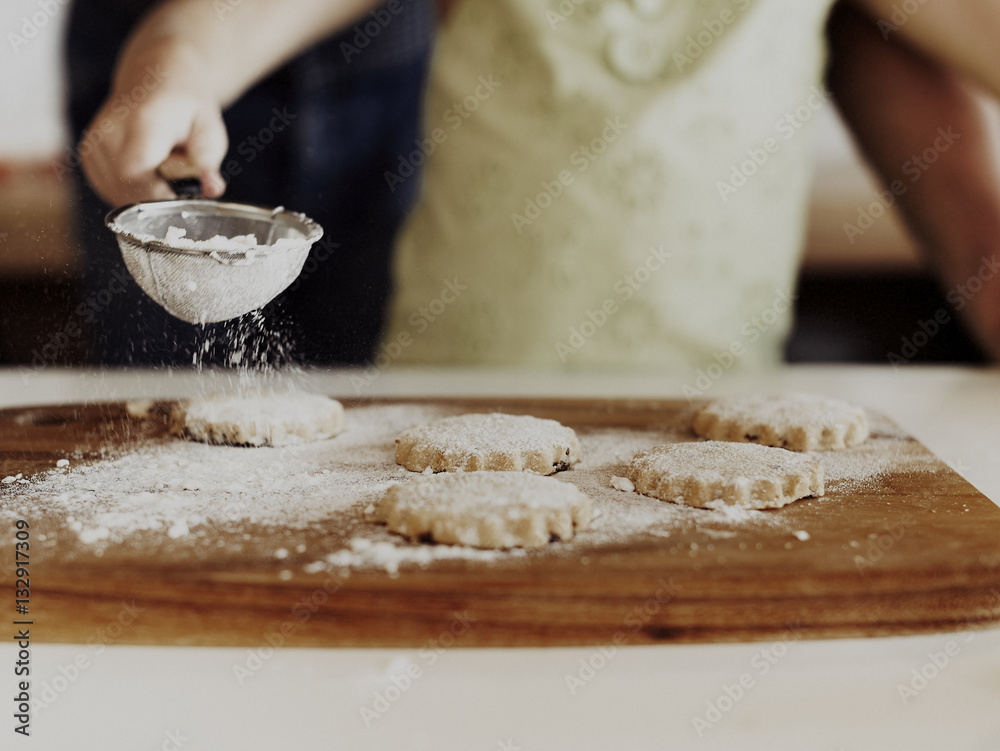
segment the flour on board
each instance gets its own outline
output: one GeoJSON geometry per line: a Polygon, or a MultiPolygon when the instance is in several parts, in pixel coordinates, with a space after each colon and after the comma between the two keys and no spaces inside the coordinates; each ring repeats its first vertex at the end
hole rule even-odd
{"type": "MultiPolygon", "coordinates": [[[[602,548],[617,549],[644,539],[662,538],[672,551],[688,544],[687,554],[706,554],[713,539],[727,539],[718,531],[743,534],[768,531],[804,542],[810,530],[790,525],[780,512],[735,508],[725,504],[707,509],[685,507],[611,487],[611,478],[627,474],[626,462],[640,448],[694,438],[683,425],[640,429],[588,427],[577,431],[586,465],[558,474],[559,481],[572,483],[591,498],[596,516],[588,530],[538,551],[483,551],[461,546],[414,544],[392,534],[372,516],[379,499],[392,484],[414,478],[414,474],[394,463],[395,439],[402,430],[457,413],[454,408],[420,404],[384,404],[346,409],[344,432],[334,438],[284,448],[216,446],[163,437],[110,451],[97,461],[77,455],[58,456],[68,463],[28,477],[9,466],[0,486],[0,518],[30,517],[39,528],[39,545],[64,555],[103,554],[140,557],[151,551],[183,551],[185,558],[243,562],[250,552],[287,570],[342,572],[374,568],[392,572],[403,566],[426,566],[438,561],[461,560],[491,564],[527,556],[587,556],[602,548]]],[[[808,502],[824,504],[835,492],[874,487],[887,473],[931,471],[937,463],[889,422],[872,421],[873,437],[863,445],[821,455],[827,482],[827,497],[808,502]]]]}

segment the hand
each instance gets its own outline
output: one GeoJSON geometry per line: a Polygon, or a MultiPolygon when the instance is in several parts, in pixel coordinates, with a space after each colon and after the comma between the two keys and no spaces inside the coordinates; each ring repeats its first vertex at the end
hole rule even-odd
{"type": "Polygon", "coordinates": [[[380,0],[241,0],[231,3],[209,3],[204,0],[162,0],[144,17],[125,45],[117,67],[111,96],[95,117],[81,143],[79,153],[84,173],[98,193],[111,205],[173,197],[172,191],[156,174],[156,168],[173,153],[185,157],[196,166],[205,197],[219,197],[226,187],[219,170],[228,143],[221,115],[222,108],[236,100],[248,87],[304,49],[362,17],[380,0]]]}
{"type": "Polygon", "coordinates": [[[174,193],[156,173],[157,168],[173,154],[181,154],[191,163],[202,184],[203,195],[210,198],[221,196],[226,186],[219,170],[227,149],[228,140],[219,105],[209,97],[189,87],[178,86],[172,76],[155,83],[156,77],[146,74],[146,83],[126,89],[124,94],[113,94],[98,112],[80,143],[79,150],[83,171],[96,192],[112,207],[133,202],[174,198],[174,193]]]}

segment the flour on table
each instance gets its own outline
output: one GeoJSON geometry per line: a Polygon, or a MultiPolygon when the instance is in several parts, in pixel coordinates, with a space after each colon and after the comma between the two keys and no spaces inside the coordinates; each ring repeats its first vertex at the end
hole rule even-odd
{"type": "Polygon", "coordinates": [[[824,465],[824,477],[827,490],[850,492],[861,491],[877,486],[881,479],[893,472],[904,470],[908,473],[918,473],[934,471],[938,468],[938,460],[926,451],[894,423],[881,415],[874,413],[869,416],[871,438],[864,443],[841,450],[818,452],[813,455],[824,465]]]}
{"type": "Polygon", "coordinates": [[[439,545],[402,545],[395,541],[374,541],[364,537],[355,537],[349,541],[348,547],[329,554],[320,560],[311,563],[306,566],[307,572],[315,573],[326,570],[336,570],[342,576],[349,575],[351,569],[373,567],[383,569],[391,575],[397,575],[401,565],[427,566],[436,561],[461,560],[491,563],[501,559],[522,557],[525,553],[524,549],[500,550],[484,550],[461,546],[439,545]]]}
{"type": "MultiPolygon", "coordinates": [[[[412,403],[346,408],[344,432],[331,439],[276,448],[218,446],[164,436],[105,451],[101,458],[69,453],[62,457],[70,464],[27,476],[9,461],[0,481],[0,521],[30,518],[40,552],[51,551],[68,558],[84,554],[112,555],[125,563],[165,552],[195,561],[209,558],[223,565],[244,565],[249,554],[284,571],[347,573],[375,569],[405,574],[405,568],[451,561],[494,565],[527,557],[581,557],[660,539],[668,554],[711,555],[712,540],[769,535],[782,542],[797,532],[811,532],[809,526],[789,522],[782,512],[748,509],[720,502],[701,510],[611,488],[611,477],[627,475],[627,462],[638,450],[666,442],[691,440],[687,426],[640,429],[585,426],[576,431],[587,464],[559,474],[558,481],[574,485],[590,498],[596,516],[586,531],[577,530],[574,539],[537,549],[501,551],[408,542],[372,519],[377,504],[391,485],[420,477],[395,464],[395,438],[405,429],[456,414],[454,408],[412,403]]],[[[860,446],[816,455],[827,477],[827,496],[811,503],[826,503],[831,491],[874,490],[888,473],[933,471],[938,463],[894,425],[873,415],[871,440],[860,446]]]]}
{"type": "Polygon", "coordinates": [[[156,400],[146,399],[135,399],[127,402],[125,406],[128,414],[133,417],[140,418],[145,418],[151,416],[157,404],[156,400]]]}
{"type": "Polygon", "coordinates": [[[617,490],[624,492],[634,492],[636,488],[632,480],[626,477],[615,476],[611,477],[610,485],[617,490]]]}

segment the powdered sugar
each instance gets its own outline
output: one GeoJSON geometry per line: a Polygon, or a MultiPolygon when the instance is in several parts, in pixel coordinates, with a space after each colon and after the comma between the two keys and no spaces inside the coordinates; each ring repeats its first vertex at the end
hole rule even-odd
{"type": "Polygon", "coordinates": [[[859,406],[838,400],[811,394],[785,393],[778,395],[748,395],[727,397],[711,402],[698,411],[693,420],[693,429],[698,434],[718,441],[745,441],[800,451],[826,449],[840,449],[862,443],[869,434],[866,411],[859,406]]]}
{"type": "Polygon", "coordinates": [[[635,485],[629,478],[613,475],[610,482],[611,487],[622,492],[635,492],[635,485]]]}
{"type": "Polygon", "coordinates": [[[654,497],[712,509],[719,500],[732,504],[752,508],[778,508],[803,497],[823,495],[822,465],[808,457],[782,449],[752,444],[708,441],[659,446],[637,454],[630,466],[630,478],[640,492],[654,497]]]}
{"type": "Polygon", "coordinates": [[[348,576],[351,568],[375,567],[383,569],[391,575],[397,575],[401,565],[410,564],[426,566],[435,561],[460,559],[484,562],[493,562],[504,556],[511,557],[523,557],[527,554],[522,548],[508,551],[484,550],[459,546],[441,545],[406,546],[398,544],[394,541],[376,541],[362,537],[350,539],[348,547],[330,554],[308,566],[311,572],[333,569],[338,569],[341,576],[348,576]]]}
{"type": "Polygon", "coordinates": [[[212,443],[263,446],[283,446],[329,438],[342,431],[344,419],[342,406],[338,401],[313,394],[265,390],[260,392],[234,395],[217,394],[207,398],[186,401],[174,406],[171,418],[171,431],[178,435],[212,443]]]}
{"type": "Polygon", "coordinates": [[[170,538],[211,538],[247,526],[287,530],[307,530],[349,510],[374,502],[392,481],[403,479],[408,473],[391,462],[393,438],[397,428],[422,419],[422,408],[388,407],[353,411],[348,417],[348,433],[340,438],[289,447],[253,449],[203,444],[164,437],[91,464],[80,463],[69,469],[37,476],[23,494],[4,499],[2,509],[48,513],[63,518],[82,543],[102,548],[127,542],[136,532],[152,531],[170,538]]]}
{"type": "Polygon", "coordinates": [[[575,464],[579,456],[579,444],[574,431],[553,420],[499,413],[474,413],[450,417],[408,430],[399,436],[396,457],[398,462],[418,472],[429,467],[435,471],[475,470],[514,471],[528,470],[546,475],[575,464]]]}
{"type": "Polygon", "coordinates": [[[892,472],[916,473],[934,471],[938,466],[937,460],[890,421],[879,414],[869,414],[871,436],[868,441],[860,445],[836,451],[818,452],[812,455],[820,459],[824,467],[827,490],[844,492],[857,491],[872,487],[883,477],[892,472]]]}
{"type": "MultiPolygon", "coordinates": [[[[216,235],[206,240],[195,240],[187,237],[187,230],[176,226],[170,226],[161,241],[177,249],[211,251],[246,254],[247,259],[265,251],[276,252],[296,249],[302,245],[303,236],[287,238],[280,238],[267,245],[258,245],[257,235],[251,234],[232,236],[216,235]]],[[[147,243],[161,239],[151,235],[136,235],[137,239],[147,243]]]]}
{"type": "Polygon", "coordinates": [[[376,517],[386,522],[388,528],[412,539],[428,536],[435,541],[484,548],[543,547],[549,544],[553,536],[560,540],[570,540],[577,531],[586,530],[594,514],[591,499],[570,483],[524,471],[474,471],[421,476],[389,488],[377,508],[376,517]]]}
{"type": "MultiPolygon", "coordinates": [[[[457,408],[418,404],[380,404],[346,409],[346,432],[332,439],[284,448],[242,448],[194,443],[163,436],[107,452],[106,458],[90,463],[79,461],[27,478],[13,471],[0,493],[0,517],[30,516],[40,536],[63,557],[97,553],[128,560],[163,554],[228,563],[245,563],[249,554],[288,570],[345,570],[375,567],[392,573],[407,565],[426,566],[438,561],[459,560],[486,564],[521,556],[580,556],[658,540],[674,549],[701,540],[701,552],[713,541],[765,534],[801,537],[809,532],[780,511],[755,511],[724,505],[711,509],[695,509],[612,488],[611,477],[625,475],[623,464],[638,450],[673,440],[691,440],[683,428],[656,430],[584,427],[577,429],[584,461],[577,468],[554,475],[557,481],[573,483],[592,499],[598,518],[572,541],[556,543],[538,552],[495,552],[407,542],[373,521],[372,512],[388,486],[415,476],[394,462],[395,438],[402,430],[460,412],[457,408]]],[[[888,470],[931,468],[933,462],[890,425],[880,425],[881,432],[860,448],[820,454],[833,490],[874,483],[888,470]]]]}

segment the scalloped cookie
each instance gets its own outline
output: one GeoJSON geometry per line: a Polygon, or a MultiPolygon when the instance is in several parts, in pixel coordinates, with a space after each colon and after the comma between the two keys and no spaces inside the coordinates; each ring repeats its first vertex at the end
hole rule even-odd
{"type": "Polygon", "coordinates": [[[574,485],[556,479],[523,472],[493,472],[485,471],[442,474],[418,477],[389,487],[377,507],[376,518],[386,523],[389,530],[414,538],[426,537],[438,543],[449,543],[483,548],[542,547],[554,539],[570,540],[576,532],[587,529],[593,517],[591,500],[574,485]]]}
{"type": "Polygon", "coordinates": [[[542,475],[548,475],[568,468],[580,459],[580,445],[574,431],[553,420],[527,416],[496,413],[484,414],[475,413],[446,418],[404,431],[396,440],[396,462],[412,471],[452,472],[457,471],[527,471],[542,475]]]}
{"type": "Polygon", "coordinates": [[[339,434],[344,428],[344,411],[340,402],[320,395],[292,393],[267,393],[253,396],[222,394],[180,402],[171,410],[170,431],[184,438],[216,444],[251,446],[278,446],[322,440],[339,434]]]}
{"type": "Polygon", "coordinates": [[[719,441],[748,442],[800,451],[842,449],[864,443],[869,433],[867,414],[862,407],[839,400],[815,395],[793,393],[785,395],[741,396],[718,399],[701,408],[695,415],[692,426],[695,434],[719,441]]]}
{"type": "Polygon", "coordinates": [[[822,496],[824,492],[823,470],[820,463],[808,457],[783,449],[757,445],[708,441],[659,446],[636,455],[629,466],[629,479],[634,483],[636,491],[659,499],[708,509],[718,502],[754,509],[779,508],[807,496],[822,496]]]}

